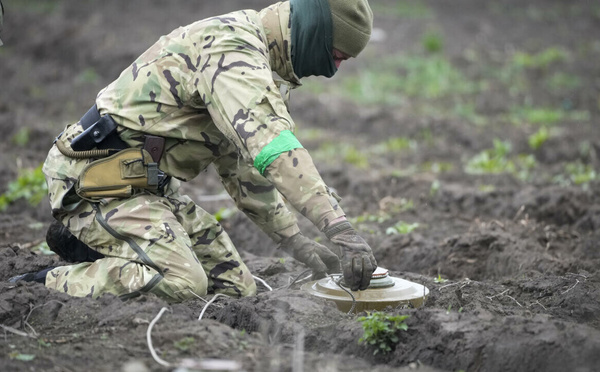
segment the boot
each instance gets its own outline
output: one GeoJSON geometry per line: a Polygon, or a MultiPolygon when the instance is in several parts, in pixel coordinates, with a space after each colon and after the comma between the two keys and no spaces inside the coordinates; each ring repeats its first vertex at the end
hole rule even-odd
{"type": "Polygon", "coordinates": [[[93,262],[105,256],[95,251],[85,244],[77,239],[64,225],[58,221],[53,221],[49,227],[46,236],[46,240],[49,248],[64,260],[71,263],[86,262],[93,262]]]}
{"type": "Polygon", "coordinates": [[[9,278],[8,282],[12,283],[16,283],[20,281],[31,282],[36,282],[41,283],[45,285],[46,280],[46,276],[48,272],[56,267],[49,267],[37,272],[32,272],[19,275],[9,278]]]}

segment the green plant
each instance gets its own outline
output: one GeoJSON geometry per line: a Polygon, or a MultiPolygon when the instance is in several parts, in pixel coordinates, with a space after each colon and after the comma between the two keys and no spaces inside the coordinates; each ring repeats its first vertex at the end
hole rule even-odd
{"type": "Polygon", "coordinates": [[[438,275],[435,279],[434,277],[434,282],[439,284],[444,283],[448,281],[448,279],[443,278],[442,279],[441,274],[438,273],[438,275]]]}
{"type": "Polygon", "coordinates": [[[372,222],[381,223],[385,222],[391,218],[388,213],[381,213],[381,212],[377,214],[365,214],[350,218],[349,217],[349,221],[353,224],[359,224],[367,222],[372,222]]]}
{"type": "Polygon", "coordinates": [[[193,347],[196,341],[195,338],[191,337],[185,337],[175,342],[174,343],[174,347],[183,352],[187,351],[192,347],[193,347]]]}
{"type": "Polygon", "coordinates": [[[28,144],[30,139],[30,129],[26,127],[23,127],[13,136],[12,141],[15,144],[22,147],[28,144]]]}
{"type": "Polygon", "coordinates": [[[343,143],[323,142],[316,151],[311,152],[316,158],[328,161],[335,159],[342,159],[347,163],[351,164],[358,168],[367,168],[369,165],[367,154],[357,149],[354,145],[347,143],[343,143]]]}
{"type": "Polygon", "coordinates": [[[530,147],[534,150],[536,150],[540,148],[549,138],[549,130],[545,127],[541,127],[538,131],[533,134],[529,136],[528,141],[530,147]]]}
{"type": "Polygon", "coordinates": [[[38,348],[48,348],[52,346],[52,344],[51,343],[46,341],[46,340],[40,338],[40,339],[36,340],[38,341],[38,348]]]}
{"type": "Polygon", "coordinates": [[[519,154],[515,161],[516,166],[516,170],[513,174],[518,178],[523,181],[528,181],[531,179],[533,170],[537,167],[537,162],[534,155],[528,154],[519,154]]]}
{"type": "Polygon", "coordinates": [[[436,179],[437,180],[432,181],[432,184],[431,184],[429,193],[430,197],[434,197],[438,194],[441,187],[441,185],[440,181],[436,179]]]}
{"type": "Polygon", "coordinates": [[[423,35],[421,42],[423,47],[427,52],[432,53],[436,53],[441,51],[443,47],[443,38],[438,32],[430,31],[423,35]]]}
{"type": "Polygon", "coordinates": [[[386,235],[408,234],[409,233],[413,231],[419,227],[419,223],[415,223],[409,224],[402,221],[400,221],[395,225],[387,228],[386,231],[386,235]]]}
{"type": "Polygon", "coordinates": [[[453,163],[442,161],[434,161],[432,162],[426,162],[422,163],[419,167],[422,171],[436,173],[442,173],[451,171],[454,167],[453,163]]]}
{"type": "Polygon", "coordinates": [[[34,358],[35,360],[35,355],[31,354],[23,354],[17,351],[14,351],[8,354],[8,355],[10,359],[13,359],[21,361],[27,361],[25,362],[32,361],[34,358]]]}
{"type": "Polygon", "coordinates": [[[387,140],[377,145],[372,150],[377,153],[394,152],[400,152],[407,149],[411,149],[413,150],[417,149],[418,145],[416,141],[405,137],[395,137],[387,140]]]}
{"type": "Polygon", "coordinates": [[[218,222],[228,219],[236,214],[238,210],[235,208],[221,207],[214,215],[215,217],[218,222]]]}
{"type": "Polygon", "coordinates": [[[586,184],[597,179],[597,173],[591,164],[584,164],[581,162],[566,163],[565,170],[573,184],[577,185],[581,185],[586,184]]]}
{"type": "Polygon", "coordinates": [[[75,79],[80,83],[94,83],[98,81],[100,77],[99,76],[95,69],[90,67],[85,69],[78,74],[75,79]]]}
{"type": "Polygon", "coordinates": [[[554,63],[564,61],[568,59],[569,55],[567,51],[561,48],[554,47],[550,47],[536,54],[531,54],[523,52],[517,52],[513,57],[513,63],[520,67],[533,69],[534,68],[541,68],[543,69],[554,63]]]}
{"type": "Polygon", "coordinates": [[[0,211],[4,211],[8,206],[10,204],[19,199],[25,199],[33,206],[37,205],[47,194],[47,187],[41,164],[38,168],[32,169],[21,170],[17,179],[9,183],[7,191],[4,194],[0,195],[0,211]]]}
{"type": "Polygon", "coordinates": [[[359,343],[364,343],[375,346],[374,355],[380,352],[385,353],[389,353],[399,341],[397,334],[400,331],[407,331],[408,325],[404,322],[410,315],[397,315],[393,316],[382,312],[374,312],[358,318],[358,322],[362,323],[363,332],[363,336],[359,339],[359,343]]]}
{"type": "Polygon", "coordinates": [[[46,241],[41,243],[31,248],[32,253],[33,252],[37,252],[38,254],[45,255],[55,255],[56,253],[51,250],[50,249],[46,241]]]}
{"type": "Polygon", "coordinates": [[[530,180],[533,171],[537,165],[537,161],[533,155],[521,154],[512,158],[508,156],[512,147],[510,142],[494,139],[494,148],[485,150],[476,155],[468,161],[465,167],[466,172],[472,174],[490,174],[509,173],[524,181],[530,180]]]}
{"type": "Polygon", "coordinates": [[[454,115],[471,123],[478,126],[484,126],[488,124],[488,118],[477,113],[476,107],[474,103],[470,102],[462,103],[464,102],[457,102],[454,106],[453,111],[454,115]]]}
{"type": "Polygon", "coordinates": [[[577,76],[559,72],[553,74],[545,80],[545,83],[548,88],[554,92],[559,93],[566,90],[573,90],[578,89],[581,85],[581,79],[577,76]]]}
{"type": "Polygon", "coordinates": [[[478,186],[478,190],[482,192],[492,192],[496,190],[496,186],[487,184],[483,184],[478,186]]]}
{"type": "Polygon", "coordinates": [[[563,186],[576,185],[582,186],[585,190],[589,187],[589,183],[598,180],[598,174],[591,164],[585,164],[580,161],[575,162],[567,163],[565,166],[565,172],[554,176],[553,182],[563,186]]]}
{"type": "Polygon", "coordinates": [[[507,155],[511,150],[512,147],[510,142],[493,139],[493,149],[488,149],[481,152],[469,160],[466,166],[466,172],[473,174],[483,174],[509,172],[514,171],[514,163],[508,159],[507,155]]]}

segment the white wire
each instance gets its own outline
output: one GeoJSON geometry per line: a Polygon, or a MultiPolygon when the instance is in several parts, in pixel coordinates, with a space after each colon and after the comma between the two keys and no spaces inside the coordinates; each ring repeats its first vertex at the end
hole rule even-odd
{"type": "MultiPolygon", "coordinates": [[[[201,320],[205,312],[209,306],[210,305],[220,296],[225,296],[227,295],[220,294],[216,294],[211,300],[206,303],[206,304],[203,308],[197,320],[201,320]]],[[[256,280],[257,280],[265,286],[269,291],[273,291],[272,287],[267,284],[264,280],[258,277],[254,276],[252,277],[256,280]]]]}
{"type": "Polygon", "coordinates": [[[264,280],[256,276],[253,276],[254,279],[257,280],[265,286],[269,291],[273,291],[272,287],[267,284],[264,280]]]}
{"type": "Polygon", "coordinates": [[[198,318],[198,320],[201,320],[207,308],[220,296],[225,296],[227,295],[219,294],[215,294],[213,298],[209,301],[206,304],[203,308],[198,318]]]}
{"type": "Polygon", "coordinates": [[[151,334],[152,329],[155,324],[160,318],[165,311],[170,310],[166,307],[163,307],[158,314],[150,323],[147,332],[147,341],[149,349],[155,361],[163,366],[167,367],[171,367],[171,364],[161,359],[156,353],[152,345],[151,334]]]}

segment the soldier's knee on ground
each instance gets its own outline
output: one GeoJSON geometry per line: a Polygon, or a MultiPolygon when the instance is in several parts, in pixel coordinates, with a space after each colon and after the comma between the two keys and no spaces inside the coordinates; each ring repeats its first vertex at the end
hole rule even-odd
{"type": "Polygon", "coordinates": [[[173,301],[178,302],[196,298],[199,296],[204,296],[207,294],[208,284],[208,280],[206,275],[203,270],[191,270],[180,276],[170,275],[166,275],[156,287],[150,292],[153,292],[159,296],[169,301],[173,301]]]}
{"type": "Polygon", "coordinates": [[[244,297],[256,295],[257,291],[257,288],[256,283],[253,282],[253,283],[241,289],[241,293],[242,297],[244,297]]]}

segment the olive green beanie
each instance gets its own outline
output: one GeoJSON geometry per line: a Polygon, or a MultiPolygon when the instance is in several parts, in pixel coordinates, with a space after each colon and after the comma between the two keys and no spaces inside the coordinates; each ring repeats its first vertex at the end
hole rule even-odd
{"type": "Polygon", "coordinates": [[[333,25],[333,47],[338,50],[350,56],[355,57],[364,49],[370,38],[373,21],[373,14],[367,0],[329,0],[329,4],[331,9],[333,25]]]}

